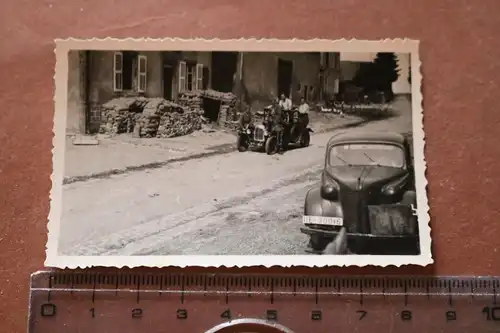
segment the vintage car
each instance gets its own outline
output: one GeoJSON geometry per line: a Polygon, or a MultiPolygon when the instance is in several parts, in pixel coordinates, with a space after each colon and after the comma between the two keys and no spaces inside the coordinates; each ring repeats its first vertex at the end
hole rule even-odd
{"type": "Polygon", "coordinates": [[[335,133],[327,143],[323,172],[320,186],[310,189],[306,194],[301,232],[310,236],[307,252],[324,253],[326,247],[333,242],[346,245],[336,247],[346,249],[341,253],[370,254],[418,255],[420,252],[418,223],[415,211],[417,203],[410,141],[404,134],[389,132],[358,132],[347,131],[335,133]]]}
{"type": "Polygon", "coordinates": [[[314,131],[310,128],[309,128],[303,117],[300,114],[296,107],[289,111],[283,111],[284,121],[284,134],[283,132],[284,147],[288,147],[290,145],[297,145],[300,147],[305,147],[309,146],[310,142],[310,133],[314,131]]]}
{"type": "MultiPolygon", "coordinates": [[[[272,114],[273,111],[272,106],[266,106],[263,111],[259,111],[255,114],[262,119],[256,124],[252,124],[243,129],[240,129],[237,136],[237,147],[240,152],[244,152],[251,148],[263,149],[267,154],[271,155],[277,153],[278,149],[278,140],[276,132],[274,130],[275,123],[272,114]]],[[[290,145],[297,145],[301,147],[307,147],[310,143],[310,133],[313,132],[302,119],[297,109],[289,111],[283,111],[283,146],[287,147],[290,145]]]]}
{"type": "Polygon", "coordinates": [[[263,111],[257,111],[255,115],[261,119],[255,124],[251,124],[245,128],[239,130],[237,134],[237,149],[241,152],[246,152],[249,148],[260,149],[264,149],[268,155],[274,154],[278,151],[277,136],[273,129],[275,124],[274,123],[272,113],[272,106],[266,106],[263,111]]]}

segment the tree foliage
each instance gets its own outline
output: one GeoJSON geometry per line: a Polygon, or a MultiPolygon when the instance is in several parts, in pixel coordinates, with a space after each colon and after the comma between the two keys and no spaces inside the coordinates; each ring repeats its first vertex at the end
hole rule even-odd
{"type": "Polygon", "coordinates": [[[386,93],[390,96],[392,96],[392,83],[398,79],[400,71],[398,67],[398,61],[396,55],[393,53],[389,53],[379,52],[373,62],[365,63],[361,63],[360,67],[356,73],[355,77],[353,79],[353,83],[363,88],[367,93],[378,91],[386,93]]]}
{"type": "Polygon", "coordinates": [[[388,83],[393,83],[398,79],[400,70],[398,68],[398,59],[394,53],[384,53],[380,52],[382,53],[377,53],[374,63],[378,68],[381,82],[388,83]]]}

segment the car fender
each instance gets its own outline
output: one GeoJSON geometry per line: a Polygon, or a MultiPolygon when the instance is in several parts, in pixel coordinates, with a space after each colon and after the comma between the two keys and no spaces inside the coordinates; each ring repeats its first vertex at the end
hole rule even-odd
{"type": "Polygon", "coordinates": [[[321,197],[321,190],[319,186],[315,188],[311,189],[307,192],[304,205],[304,215],[314,216],[337,217],[343,217],[343,214],[341,206],[339,202],[327,200],[321,197]]]}

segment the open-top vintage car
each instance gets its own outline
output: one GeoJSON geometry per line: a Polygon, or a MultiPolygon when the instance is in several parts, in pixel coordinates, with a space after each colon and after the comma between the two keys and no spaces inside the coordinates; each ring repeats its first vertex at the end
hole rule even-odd
{"type": "MultiPolygon", "coordinates": [[[[256,114],[262,120],[255,124],[251,124],[245,128],[239,130],[237,140],[237,147],[240,152],[246,151],[250,148],[264,149],[267,154],[271,155],[278,152],[278,138],[274,128],[276,124],[273,117],[273,106],[266,106],[263,111],[257,111],[256,114]]],[[[301,147],[307,147],[310,142],[310,134],[312,131],[302,119],[299,114],[298,110],[294,109],[290,111],[283,111],[283,146],[286,147],[291,144],[299,145],[301,147]]]]}
{"type": "Polygon", "coordinates": [[[256,116],[260,118],[260,121],[254,124],[249,124],[246,128],[240,129],[237,135],[237,147],[240,152],[247,151],[249,148],[264,149],[267,154],[275,154],[278,150],[278,143],[277,136],[274,130],[275,123],[274,122],[272,112],[273,111],[272,106],[267,106],[261,111],[257,111],[256,116]]]}
{"type": "Polygon", "coordinates": [[[416,195],[411,148],[408,138],[402,134],[389,132],[339,132],[330,138],[327,144],[323,172],[320,186],[309,190],[305,199],[302,233],[309,235],[308,252],[322,253],[331,242],[346,244],[344,253],[336,253],[418,255],[420,251],[418,221],[415,213],[416,205],[416,195]]]}

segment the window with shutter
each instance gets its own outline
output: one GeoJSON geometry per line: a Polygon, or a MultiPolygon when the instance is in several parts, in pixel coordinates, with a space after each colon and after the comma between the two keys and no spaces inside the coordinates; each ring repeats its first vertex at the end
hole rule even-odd
{"type": "Polygon", "coordinates": [[[196,64],[196,78],[195,82],[196,82],[194,86],[194,90],[202,90],[203,88],[203,68],[204,68],[203,64],[196,64]]]}
{"type": "Polygon", "coordinates": [[[186,62],[182,61],[179,62],[178,75],[178,88],[179,92],[181,92],[185,91],[186,87],[186,62]]]}
{"type": "Polygon", "coordinates": [[[139,55],[138,58],[137,74],[138,82],[138,92],[145,92],[147,88],[147,57],[143,55],[139,55]]]}
{"type": "Polygon", "coordinates": [[[113,76],[113,89],[115,92],[119,92],[123,90],[123,53],[121,52],[115,52],[114,55],[113,76]]]}

